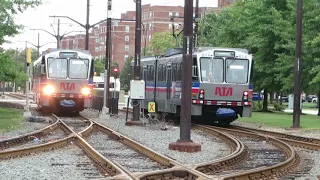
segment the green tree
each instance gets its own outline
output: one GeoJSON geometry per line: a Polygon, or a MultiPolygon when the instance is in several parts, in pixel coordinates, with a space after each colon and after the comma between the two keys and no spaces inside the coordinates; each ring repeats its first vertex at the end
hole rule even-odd
{"type": "Polygon", "coordinates": [[[172,34],[173,33],[167,32],[160,32],[158,33],[154,33],[153,38],[152,38],[150,46],[148,48],[152,50],[153,54],[157,55],[164,54],[167,49],[170,49],[176,47],[176,42],[172,34]]]}
{"type": "Polygon", "coordinates": [[[34,7],[40,4],[41,0],[14,0],[16,1],[10,0],[0,0],[0,45],[4,43],[5,41],[5,37],[12,37],[20,32],[18,31],[21,30],[23,26],[16,24],[15,19],[14,21],[14,16],[20,13],[22,13],[27,9],[31,7],[33,8],[34,7]]]}
{"type": "Polygon", "coordinates": [[[130,86],[131,72],[131,62],[133,59],[133,57],[129,57],[127,61],[126,61],[124,66],[120,74],[121,89],[126,90],[124,91],[129,91],[130,86]]]}

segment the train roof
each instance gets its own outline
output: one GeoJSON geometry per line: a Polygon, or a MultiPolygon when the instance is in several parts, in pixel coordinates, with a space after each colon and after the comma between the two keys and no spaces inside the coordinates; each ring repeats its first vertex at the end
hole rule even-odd
{"type": "Polygon", "coordinates": [[[58,57],[60,52],[76,52],[78,53],[78,57],[87,58],[89,59],[92,58],[91,53],[90,55],[90,51],[86,50],[70,49],[51,49],[50,51],[42,55],[35,61],[34,60],[34,65],[35,65],[40,62],[41,62],[43,56],[45,56],[45,58],[52,56],[54,57],[58,57]]]}
{"type": "MultiPolygon", "coordinates": [[[[236,54],[248,54],[249,52],[249,50],[241,48],[235,48],[217,47],[198,47],[194,49],[193,54],[194,55],[196,55],[200,53],[211,52],[212,52],[216,50],[235,51],[236,51],[236,54]]],[[[175,48],[171,49],[168,49],[164,55],[160,56],[159,61],[161,58],[172,57],[181,57],[183,54],[183,48],[175,48]]],[[[158,58],[154,56],[146,56],[148,57],[143,57],[141,58],[141,62],[155,61],[158,58]]],[[[134,62],[134,60],[132,60],[131,63],[132,65],[134,62]]]]}

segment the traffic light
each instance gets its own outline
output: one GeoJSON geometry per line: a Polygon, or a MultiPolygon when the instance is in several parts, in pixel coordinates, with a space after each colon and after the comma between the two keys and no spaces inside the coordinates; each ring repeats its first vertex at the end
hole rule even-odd
{"type": "Polygon", "coordinates": [[[27,48],[26,61],[26,62],[30,64],[31,62],[31,48],[27,48]]]}
{"type": "Polygon", "coordinates": [[[118,77],[119,69],[116,67],[115,66],[113,70],[114,76],[114,78],[117,79],[118,77]]]}

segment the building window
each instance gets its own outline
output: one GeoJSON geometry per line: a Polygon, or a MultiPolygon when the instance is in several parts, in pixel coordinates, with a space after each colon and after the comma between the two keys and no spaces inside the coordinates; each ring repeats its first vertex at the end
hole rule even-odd
{"type": "Polygon", "coordinates": [[[126,26],[125,31],[128,33],[130,30],[130,26],[126,26]]]}
{"type": "Polygon", "coordinates": [[[100,47],[100,51],[103,51],[103,47],[101,45],[100,47]]]}
{"type": "Polygon", "coordinates": [[[152,18],[152,12],[150,12],[149,17],[152,18]]]}
{"type": "Polygon", "coordinates": [[[129,51],[129,45],[125,45],[125,51],[129,51]]]}
{"type": "Polygon", "coordinates": [[[97,43],[101,42],[100,41],[99,37],[98,39],[97,37],[95,41],[97,42],[95,43],[97,43]]]}
{"type": "Polygon", "coordinates": [[[149,26],[149,30],[153,29],[152,28],[152,24],[150,22],[149,26]]]}
{"type": "Polygon", "coordinates": [[[151,37],[152,38],[150,34],[149,36],[149,41],[151,41],[151,37]]]}
{"type": "Polygon", "coordinates": [[[125,41],[129,41],[129,36],[125,36],[125,41]]]}
{"type": "Polygon", "coordinates": [[[175,16],[179,17],[179,13],[177,12],[176,11],[175,16]]]}
{"type": "Polygon", "coordinates": [[[124,60],[126,61],[127,59],[128,61],[129,55],[124,55],[124,60]]]}
{"type": "Polygon", "coordinates": [[[95,47],[95,52],[98,52],[99,51],[99,47],[95,47]]]}
{"type": "Polygon", "coordinates": [[[172,24],[168,24],[170,30],[171,28],[172,30],[172,24]]]}
{"type": "Polygon", "coordinates": [[[169,17],[170,17],[174,14],[172,12],[169,12],[169,17]]]}

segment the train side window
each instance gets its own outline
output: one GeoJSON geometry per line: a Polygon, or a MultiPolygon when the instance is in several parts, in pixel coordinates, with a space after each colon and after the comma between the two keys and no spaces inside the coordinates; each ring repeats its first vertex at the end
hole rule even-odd
{"type": "Polygon", "coordinates": [[[154,65],[151,65],[151,72],[150,77],[151,79],[149,80],[154,81],[154,65]]]}
{"type": "Polygon", "coordinates": [[[158,81],[161,81],[161,77],[162,65],[160,65],[162,64],[158,65],[158,69],[157,73],[158,77],[158,81]]]}
{"type": "Polygon", "coordinates": [[[143,67],[143,77],[144,81],[148,80],[146,79],[147,75],[147,67],[143,67]]]}
{"type": "Polygon", "coordinates": [[[166,81],[166,77],[167,67],[164,63],[163,65],[163,69],[162,74],[163,79],[162,80],[163,82],[166,81]]]}
{"type": "Polygon", "coordinates": [[[172,81],[176,81],[176,76],[177,72],[176,74],[177,68],[176,63],[173,63],[172,66],[172,81]]]}
{"type": "Polygon", "coordinates": [[[177,76],[176,81],[181,81],[181,63],[178,63],[177,66],[177,73],[176,78],[177,76]]]}

